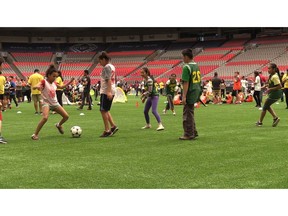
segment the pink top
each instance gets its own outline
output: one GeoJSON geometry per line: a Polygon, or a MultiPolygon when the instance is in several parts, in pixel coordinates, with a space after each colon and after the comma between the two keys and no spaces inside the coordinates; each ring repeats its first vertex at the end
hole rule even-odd
{"type": "Polygon", "coordinates": [[[56,94],[56,91],[57,87],[54,81],[52,84],[50,83],[45,79],[44,78],[41,82],[41,86],[42,88],[41,93],[42,91],[43,104],[48,104],[50,106],[55,106],[59,105],[56,94]]]}

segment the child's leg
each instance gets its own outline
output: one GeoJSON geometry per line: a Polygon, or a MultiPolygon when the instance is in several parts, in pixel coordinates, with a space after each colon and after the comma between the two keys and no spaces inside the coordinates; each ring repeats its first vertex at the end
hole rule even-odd
{"type": "Polygon", "coordinates": [[[48,105],[44,105],[42,108],[42,118],[38,124],[38,125],[34,133],[37,137],[39,133],[43,126],[47,121],[49,116],[49,107],[48,105]]]}
{"type": "Polygon", "coordinates": [[[60,126],[66,122],[69,118],[69,116],[65,109],[61,106],[59,106],[53,110],[62,116],[62,118],[59,123],[59,127],[60,126]]]}

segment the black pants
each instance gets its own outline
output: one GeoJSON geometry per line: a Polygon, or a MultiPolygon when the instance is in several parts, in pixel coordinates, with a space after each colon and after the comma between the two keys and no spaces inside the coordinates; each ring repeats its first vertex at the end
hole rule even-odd
{"type": "Polygon", "coordinates": [[[254,91],[253,97],[254,97],[256,104],[256,106],[261,107],[261,106],[260,91],[254,91]]]}
{"type": "Polygon", "coordinates": [[[285,99],[286,103],[286,107],[288,107],[288,88],[284,88],[285,99]]]}
{"type": "Polygon", "coordinates": [[[83,108],[85,104],[85,98],[87,100],[88,104],[89,107],[87,107],[91,109],[91,98],[89,90],[88,92],[86,92],[84,90],[82,99],[82,103],[80,107],[81,108],[83,108]]]}
{"type": "Polygon", "coordinates": [[[57,99],[60,105],[63,107],[63,103],[62,99],[63,91],[59,90],[56,90],[57,99]]]}
{"type": "Polygon", "coordinates": [[[18,104],[16,98],[16,96],[14,95],[10,95],[10,103],[12,103],[12,98],[17,108],[18,104]]]}

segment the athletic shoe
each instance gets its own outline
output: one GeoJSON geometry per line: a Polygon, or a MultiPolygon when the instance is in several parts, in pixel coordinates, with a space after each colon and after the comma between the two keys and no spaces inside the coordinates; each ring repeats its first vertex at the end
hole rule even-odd
{"type": "Polygon", "coordinates": [[[110,131],[108,132],[104,131],[102,135],[99,136],[103,138],[104,137],[108,137],[114,134],[110,131]]]}
{"type": "Polygon", "coordinates": [[[280,120],[280,118],[276,117],[274,120],[273,118],[273,122],[272,127],[276,127],[280,120]]]}
{"type": "Polygon", "coordinates": [[[7,144],[8,143],[1,135],[0,140],[0,144],[7,144]]]}
{"type": "Polygon", "coordinates": [[[161,123],[156,130],[159,131],[164,130],[164,127],[161,123]]]}
{"type": "Polygon", "coordinates": [[[263,124],[263,123],[258,121],[254,124],[257,126],[261,127],[263,124]]]}
{"type": "Polygon", "coordinates": [[[162,111],[164,115],[165,113],[166,115],[166,109],[165,109],[162,111]]]}
{"type": "Polygon", "coordinates": [[[140,129],[148,129],[152,127],[149,123],[148,125],[146,125],[140,129]]]}
{"type": "Polygon", "coordinates": [[[188,136],[183,136],[179,137],[179,140],[192,140],[196,138],[194,137],[190,136],[192,137],[188,136]]]}
{"type": "Polygon", "coordinates": [[[34,134],[32,134],[31,139],[34,140],[38,140],[40,138],[34,134]]]}
{"type": "Polygon", "coordinates": [[[40,113],[36,112],[33,114],[37,115],[40,113]]]}
{"type": "Polygon", "coordinates": [[[176,114],[176,112],[174,110],[173,113],[174,117],[176,114]]]}
{"type": "Polygon", "coordinates": [[[112,134],[114,134],[120,129],[116,126],[112,127],[111,128],[110,130],[112,134]]]}
{"type": "Polygon", "coordinates": [[[79,107],[78,106],[77,110],[83,110],[83,108],[79,107]]]}
{"type": "Polygon", "coordinates": [[[262,110],[262,107],[259,107],[258,110],[262,110]]]}
{"type": "Polygon", "coordinates": [[[90,108],[87,108],[87,110],[92,110],[91,106],[90,108]]]}
{"type": "Polygon", "coordinates": [[[60,134],[64,134],[64,132],[63,127],[58,124],[60,123],[55,124],[55,125],[58,130],[60,134]]]}

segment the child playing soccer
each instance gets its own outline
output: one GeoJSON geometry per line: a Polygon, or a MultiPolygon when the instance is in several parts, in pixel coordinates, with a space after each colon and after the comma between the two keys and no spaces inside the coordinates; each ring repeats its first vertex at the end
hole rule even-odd
{"type": "Polygon", "coordinates": [[[268,66],[268,70],[269,76],[268,84],[264,85],[262,88],[268,87],[267,94],[268,92],[268,96],[265,102],[259,119],[256,123],[256,126],[260,126],[260,128],[263,124],[263,120],[265,116],[267,111],[272,115],[273,119],[272,127],[276,127],[280,120],[280,119],[272,108],[271,105],[278,101],[281,97],[282,97],[283,93],[281,89],[282,87],[280,79],[279,74],[278,75],[279,70],[276,64],[272,63],[271,62],[268,66]]]}
{"type": "Polygon", "coordinates": [[[66,85],[60,86],[56,84],[55,80],[58,76],[58,72],[54,65],[50,65],[50,66],[47,70],[45,75],[46,79],[41,80],[34,88],[35,89],[41,90],[42,94],[43,102],[42,111],[43,113],[42,118],[38,124],[36,129],[34,133],[31,137],[34,141],[39,139],[38,135],[44,124],[47,122],[49,114],[49,110],[51,109],[51,110],[56,112],[62,116],[62,118],[60,122],[55,125],[58,130],[60,134],[64,134],[64,131],[62,125],[64,123],[68,120],[69,116],[62,106],[58,103],[56,93],[57,86],[59,88],[65,88],[65,87],[73,82],[74,78],[71,79],[66,85]]]}

